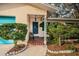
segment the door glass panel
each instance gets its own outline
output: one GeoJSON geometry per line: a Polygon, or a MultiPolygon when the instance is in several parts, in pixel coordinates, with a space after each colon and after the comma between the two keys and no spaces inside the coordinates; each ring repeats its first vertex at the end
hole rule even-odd
{"type": "Polygon", "coordinates": [[[33,34],[38,34],[38,22],[33,22],[33,34]]]}

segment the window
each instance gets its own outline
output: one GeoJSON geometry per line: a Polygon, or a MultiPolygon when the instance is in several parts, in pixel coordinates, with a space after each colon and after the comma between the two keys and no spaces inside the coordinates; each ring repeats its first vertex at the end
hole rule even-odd
{"type": "Polygon", "coordinates": [[[15,23],[15,16],[0,16],[0,24],[9,23],[15,23]]]}

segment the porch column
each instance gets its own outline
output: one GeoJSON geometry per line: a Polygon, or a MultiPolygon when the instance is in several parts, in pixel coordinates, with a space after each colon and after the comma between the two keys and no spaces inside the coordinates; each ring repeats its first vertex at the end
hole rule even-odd
{"type": "Polygon", "coordinates": [[[47,20],[46,19],[46,14],[44,17],[44,42],[45,46],[47,42],[46,33],[46,29],[47,31],[46,24],[47,20]]]}

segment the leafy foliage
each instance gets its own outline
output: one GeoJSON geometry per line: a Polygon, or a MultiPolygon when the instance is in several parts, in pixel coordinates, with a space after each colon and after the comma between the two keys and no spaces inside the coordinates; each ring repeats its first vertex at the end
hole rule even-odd
{"type": "Polygon", "coordinates": [[[25,24],[17,23],[7,23],[9,24],[4,24],[0,25],[0,36],[5,39],[8,40],[14,40],[14,44],[16,41],[16,44],[18,40],[24,41],[25,39],[25,38],[27,31],[27,26],[25,24]]]}
{"type": "Polygon", "coordinates": [[[66,48],[66,50],[75,50],[76,49],[74,45],[73,44],[69,44],[66,48]]]}
{"type": "Polygon", "coordinates": [[[79,26],[78,28],[79,25],[77,24],[67,24],[66,31],[66,33],[64,35],[65,38],[74,38],[79,39],[79,35],[78,37],[79,33],[79,26]]]}
{"type": "Polygon", "coordinates": [[[59,38],[65,38],[63,39],[74,38],[79,39],[79,35],[78,37],[79,33],[79,25],[74,23],[72,24],[66,24],[66,25],[56,22],[52,23],[48,23],[47,28],[47,32],[51,41],[54,43],[58,44],[59,42],[59,38]]]}
{"type": "Polygon", "coordinates": [[[49,36],[50,36],[53,41],[53,43],[57,43],[58,44],[59,43],[59,39],[58,38],[63,35],[65,27],[63,24],[59,23],[55,22],[57,23],[50,23],[47,27],[47,32],[49,36]],[[53,38],[55,39],[52,39],[53,38]]]}

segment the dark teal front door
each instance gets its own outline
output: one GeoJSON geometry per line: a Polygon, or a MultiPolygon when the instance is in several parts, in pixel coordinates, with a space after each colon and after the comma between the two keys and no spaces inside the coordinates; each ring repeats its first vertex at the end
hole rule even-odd
{"type": "Polygon", "coordinates": [[[33,29],[33,34],[38,34],[38,22],[33,22],[33,27],[32,25],[33,29]]]}

